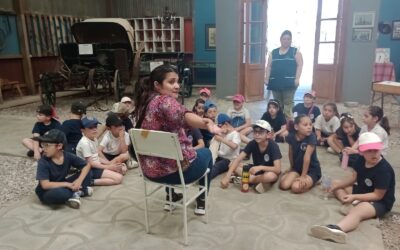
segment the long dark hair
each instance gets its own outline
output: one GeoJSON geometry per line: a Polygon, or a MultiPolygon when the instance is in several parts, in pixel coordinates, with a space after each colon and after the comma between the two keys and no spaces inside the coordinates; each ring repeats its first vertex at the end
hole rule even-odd
{"type": "Polygon", "coordinates": [[[332,103],[327,103],[323,105],[323,109],[324,108],[327,106],[331,107],[333,110],[335,116],[339,118],[339,116],[338,109],[336,104],[331,102],[332,103]]]}
{"type": "Polygon", "coordinates": [[[380,125],[387,133],[389,136],[390,134],[390,127],[388,118],[385,116],[384,115],[383,109],[378,106],[371,106],[368,108],[369,114],[373,117],[377,117],[380,125]]]}
{"type": "Polygon", "coordinates": [[[274,99],[270,99],[267,105],[267,117],[271,118],[272,120],[271,114],[270,116],[269,109],[270,105],[273,105],[278,108],[277,115],[277,117],[284,116],[283,109],[282,111],[282,106],[279,101],[280,100],[274,99]]]}
{"type": "Polygon", "coordinates": [[[192,109],[193,112],[196,112],[196,107],[200,104],[205,104],[205,101],[203,99],[199,98],[195,101],[195,103],[192,109]]]}
{"type": "Polygon", "coordinates": [[[345,122],[346,124],[346,122],[354,126],[356,131],[359,130],[359,127],[355,121],[353,116],[349,113],[343,113],[341,114],[340,115],[340,127],[342,128],[345,122]]]}
{"type": "Polygon", "coordinates": [[[134,117],[136,117],[140,121],[140,117],[144,117],[147,107],[147,106],[150,101],[155,95],[155,91],[154,82],[162,83],[165,79],[167,74],[172,72],[179,75],[177,68],[174,65],[164,64],[157,67],[152,71],[151,70],[150,76],[146,78],[142,78],[135,87],[135,91],[133,97],[135,105],[134,117]]]}

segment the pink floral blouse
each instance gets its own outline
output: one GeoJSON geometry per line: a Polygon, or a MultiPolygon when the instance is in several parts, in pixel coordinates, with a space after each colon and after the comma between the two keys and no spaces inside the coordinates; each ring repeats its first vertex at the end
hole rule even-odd
{"type": "MultiPolygon", "coordinates": [[[[141,128],[146,129],[170,132],[178,134],[178,139],[181,146],[184,159],[190,162],[196,158],[196,151],[193,149],[191,140],[188,139],[184,131],[187,126],[184,120],[185,113],[190,112],[173,98],[166,95],[157,95],[149,103],[146,111],[146,115],[142,123],[141,128]]],[[[143,173],[148,177],[153,178],[159,178],[178,171],[176,162],[173,160],[156,157],[146,156],[142,156],[140,159],[143,173]]]]}

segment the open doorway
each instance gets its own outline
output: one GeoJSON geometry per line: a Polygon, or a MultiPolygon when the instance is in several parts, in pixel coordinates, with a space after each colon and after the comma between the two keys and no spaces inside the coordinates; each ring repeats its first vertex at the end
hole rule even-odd
{"type": "Polygon", "coordinates": [[[292,46],[297,47],[302,54],[304,62],[302,74],[300,80],[300,84],[294,98],[295,102],[301,102],[305,91],[311,88],[313,77],[314,53],[316,22],[318,4],[318,0],[268,0],[267,17],[267,49],[270,53],[274,49],[280,47],[280,36],[284,30],[291,30],[293,38],[292,46]]]}

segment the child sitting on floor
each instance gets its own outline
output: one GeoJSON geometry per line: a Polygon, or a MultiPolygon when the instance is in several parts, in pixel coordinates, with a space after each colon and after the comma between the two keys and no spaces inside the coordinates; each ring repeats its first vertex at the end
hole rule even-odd
{"type": "Polygon", "coordinates": [[[201,117],[204,117],[205,113],[204,107],[205,105],[205,101],[202,99],[200,98],[196,100],[194,105],[192,109],[192,111],[196,114],[201,117]]]}
{"type": "Polygon", "coordinates": [[[280,187],[282,190],[286,190],[290,189],[293,193],[303,193],[311,189],[321,177],[321,170],[319,161],[318,161],[316,149],[317,141],[316,137],[312,130],[312,121],[307,115],[303,114],[297,116],[294,120],[294,131],[290,132],[286,139],[286,141],[289,145],[288,157],[290,162],[290,169],[283,174],[280,183],[280,187]]]}
{"type": "Polygon", "coordinates": [[[211,94],[211,93],[210,89],[206,88],[203,88],[199,90],[199,92],[200,98],[204,100],[205,102],[209,100],[212,101],[210,100],[211,94]]]}
{"type": "Polygon", "coordinates": [[[228,108],[227,114],[231,119],[231,124],[235,129],[236,131],[240,133],[240,137],[242,142],[247,144],[250,141],[247,136],[252,131],[251,126],[251,119],[250,114],[247,108],[244,107],[244,103],[245,99],[243,95],[237,94],[232,99],[233,103],[233,107],[228,108]]]}
{"type": "Polygon", "coordinates": [[[61,123],[53,117],[54,112],[52,106],[44,104],[38,107],[36,113],[37,122],[35,124],[32,130],[33,138],[25,138],[22,140],[22,144],[28,149],[27,156],[32,157],[36,160],[39,160],[41,157],[42,148],[40,146],[37,140],[32,139],[39,136],[45,135],[44,134],[52,129],[61,129],[61,123]]]}
{"type": "Polygon", "coordinates": [[[123,178],[122,171],[123,173],[122,164],[105,162],[99,157],[98,153],[97,130],[97,126],[99,123],[96,118],[91,119],[91,118],[86,117],[82,119],[83,130],[82,128],[83,136],[77,146],[76,150],[77,156],[87,160],[87,162],[92,166],[91,172],[92,178],[91,185],[113,185],[120,184],[123,178]]]}
{"type": "Polygon", "coordinates": [[[303,103],[299,103],[294,106],[292,110],[293,114],[293,118],[301,114],[305,114],[311,118],[313,124],[315,123],[315,119],[321,114],[319,107],[315,105],[315,101],[316,95],[315,91],[307,91],[304,95],[303,99],[303,103]]]}
{"type": "Polygon", "coordinates": [[[43,156],[38,162],[37,173],[36,178],[39,182],[35,191],[41,202],[47,205],[60,204],[66,203],[69,206],[76,209],[81,206],[80,197],[85,196],[91,196],[94,190],[89,186],[90,182],[90,165],[84,160],[71,153],[64,151],[63,148],[66,143],[66,139],[64,133],[57,129],[52,129],[44,134],[43,136],[35,137],[34,140],[40,142],[43,149],[43,156]],[[71,167],[79,169],[81,170],[68,178],[67,176],[71,167]]]}
{"type": "MultiPolygon", "coordinates": [[[[279,147],[275,141],[273,141],[271,133],[272,129],[269,123],[263,120],[258,120],[253,125],[254,140],[250,141],[236,159],[231,164],[227,173],[221,181],[221,187],[226,189],[229,185],[230,179],[233,173],[235,173],[240,176],[242,175],[243,165],[241,163],[245,157],[251,155],[254,163],[250,166],[250,171],[249,184],[256,184],[255,189],[257,192],[262,193],[269,188],[271,184],[278,180],[279,175],[281,171],[281,160],[282,156],[279,147]]],[[[248,189],[248,184],[242,186],[242,191],[246,192],[248,189]]]]}
{"type": "MultiPolygon", "coordinates": [[[[205,113],[205,117],[211,119],[214,123],[218,113],[217,107],[214,103],[209,100],[207,102],[206,100],[204,107],[205,113]]],[[[205,129],[200,129],[201,133],[202,133],[204,142],[206,147],[208,148],[210,145],[210,143],[214,135],[212,133],[205,129]]]]}
{"type": "Polygon", "coordinates": [[[79,101],[72,103],[71,108],[70,119],[66,120],[62,123],[61,129],[64,133],[66,137],[67,141],[67,145],[65,149],[65,151],[70,152],[74,154],[76,154],[76,147],[78,143],[82,137],[82,121],[81,123],[82,116],[86,114],[86,105],[84,105],[82,101],[79,101]]]}
{"type": "Polygon", "coordinates": [[[221,129],[222,133],[221,135],[215,135],[214,138],[219,143],[219,147],[217,153],[217,155],[214,166],[211,168],[210,181],[217,176],[222,173],[227,171],[231,162],[236,159],[239,154],[240,150],[240,143],[241,141],[239,133],[237,132],[231,124],[231,118],[226,114],[222,113],[218,115],[217,121],[218,127],[222,128],[221,129]]]}
{"type": "Polygon", "coordinates": [[[273,130],[273,135],[272,133],[273,139],[277,142],[284,142],[284,138],[288,135],[288,132],[286,126],[286,119],[281,107],[279,101],[275,99],[270,99],[267,106],[267,111],[262,115],[261,120],[265,120],[266,121],[271,125],[273,130]]]}
{"type": "MultiPolygon", "coordinates": [[[[340,126],[339,116],[336,104],[334,103],[327,103],[323,105],[323,109],[322,114],[317,117],[316,120],[314,124],[315,132],[317,137],[318,145],[327,147],[329,146],[327,141],[328,137],[335,133],[336,131],[340,126]]],[[[332,149],[328,149],[329,153],[330,152],[334,151],[332,149]]]]}
{"type": "Polygon", "coordinates": [[[356,229],[361,221],[376,217],[381,218],[392,209],[395,199],[395,176],[394,171],[390,164],[382,157],[381,153],[384,146],[382,141],[375,133],[367,132],[360,135],[359,140],[359,150],[362,157],[359,157],[354,164],[352,176],[339,181],[333,181],[330,191],[334,193],[338,200],[346,204],[348,209],[340,209],[346,215],[335,225],[322,226],[318,225],[311,228],[311,232],[314,237],[326,240],[331,240],[338,243],[346,243],[347,235],[346,233],[356,229]]]}

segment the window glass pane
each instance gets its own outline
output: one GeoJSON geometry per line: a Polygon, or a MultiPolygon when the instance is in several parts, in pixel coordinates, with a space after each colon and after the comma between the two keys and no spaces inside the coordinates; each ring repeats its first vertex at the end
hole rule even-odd
{"type": "Polygon", "coordinates": [[[249,24],[250,34],[250,43],[260,43],[262,40],[262,23],[251,23],[249,24]]]}
{"type": "Polygon", "coordinates": [[[337,18],[339,3],[338,5],[339,0],[323,0],[322,3],[322,8],[321,17],[322,19],[329,18],[337,18]]]}
{"type": "Polygon", "coordinates": [[[263,21],[262,18],[263,15],[262,14],[263,9],[262,6],[262,1],[260,0],[252,0],[250,4],[250,21],[263,21]]]}
{"type": "Polygon", "coordinates": [[[319,64],[332,64],[334,63],[335,47],[335,43],[326,43],[322,44],[319,44],[318,63],[319,64]]]}
{"type": "Polygon", "coordinates": [[[250,56],[249,60],[250,64],[260,64],[261,62],[261,44],[252,44],[254,45],[250,45],[250,56]]]}
{"type": "Polygon", "coordinates": [[[337,21],[335,20],[327,20],[325,21],[321,21],[320,30],[320,42],[331,42],[335,41],[336,37],[336,27],[337,21]]]}

